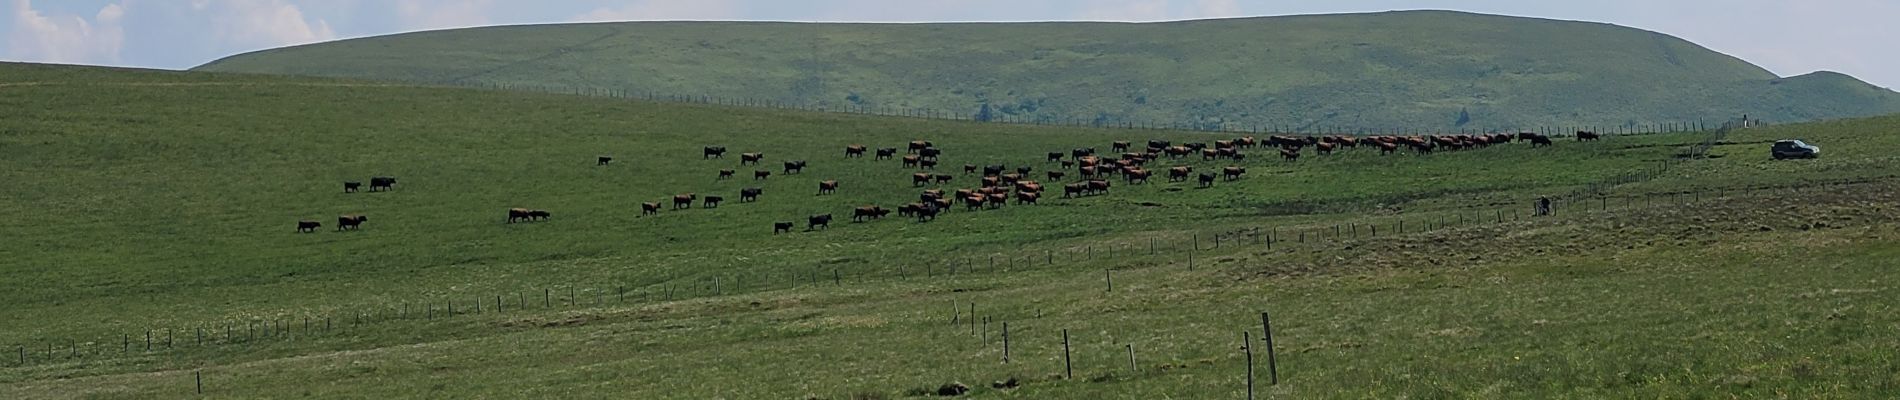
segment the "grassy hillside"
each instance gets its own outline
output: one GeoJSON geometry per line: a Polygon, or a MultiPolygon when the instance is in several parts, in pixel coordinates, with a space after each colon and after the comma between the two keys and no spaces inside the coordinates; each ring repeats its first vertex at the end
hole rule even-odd
{"type": "MultiPolygon", "coordinates": [[[[0,301],[8,305],[0,342],[27,360],[0,357],[0,398],[172,397],[190,394],[197,371],[214,397],[414,397],[893,398],[956,379],[979,387],[1016,375],[1020,389],[979,391],[1000,398],[1233,398],[1241,389],[1237,331],[1257,328],[1259,309],[1276,313],[1282,378],[1275,395],[1303,397],[1422,396],[1483,392],[1518,398],[1590,393],[1611,397],[1747,396],[1786,392],[1838,398],[1891,391],[1895,332],[1885,261],[1894,255],[1891,183],[1750,195],[1690,206],[1644,208],[1627,198],[1605,212],[1567,201],[1560,219],[1525,219],[1525,200],[1652,168],[1706,134],[1632,136],[1534,149],[1521,145],[1422,156],[1356,151],[1290,163],[1263,156],[1245,162],[1249,177],[1201,190],[1191,183],[1118,184],[1110,195],[951,213],[929,224],[903,219],[848,223],[850,206],[910,202],[918,191],[894,162],[841,158],[845,143],[893,146],[922,137],[945,148],[945,165],[1004,163],[1047,169],[1042,152],[1149,138],[1202,141],[1221,137],[1187,132],[1099,130],[837,115],[304,79],[0,64],[1,178],[12,187],[0,205],[29,217],[0,220],[0,301]],[[766,170],[789,158],[811,161],[805,174],[716,182],[714,170],[739,167],[737,157],[701,160],[705,144],[767,153],[766,170]],[[637,203],[684,192],[728,195],[747,185],[766,188],[761,201],[640,216],[637,203]],[[773,235],[769,223],[818,213],[839,214],[830,230],[773,235]],[[344,194],[338,183],[377,175],[400,177],[394,192],[344,194]],[[1378,239],[1319,239],[1333,224],[1385,229],[1378,239]],[[1059,380],[1061,329],[1073,334],[1075,379],[1059,380]],[[549,222],[504,224],[507,207],[551,209],[549,222]],[[331,232],[336,214],[371,215],[361,232],[331,232]],[[1263,252],[1259,237],[1226,234],[1255,227],[1281,233],[1279,247],[1263,252]],[[1015,362],[1000,364],[1001,323],[1010,321],[1015,362]],[[175,335],[174,346],[142,347],[146,331],[175,335]],[[320,233],[293,233],[295,220],[324,220],[320,233]],[[837,195],[815,195],[823,178],[844,182],[837,195]],[[1136,347],[1142,372],[1124,370],[1129,344],[1136,347]],[[1824,218],[1835,229],[1799,230],[1806,218],[1824,218]],[[969,302],[991,324],[969,324],[969,302]]],[[[1681,162],[1654,180],[1611,189],[1618,195],[1891,175],[1893,134],[1900,120],[1883,118],[1738,131],[1707,160],[1681,162]],[[1828,147],[1822,160],[1780,163],[1764,160],[1767,139],[1794,136],[1828,147]]],[[[961,188],[976,178],[946,168],[961,188]]],[[[1230,163],[1189,161],[1202,171],[1230,163]]]]}
{"type": "Polygon", "coordinates": [[[832,108],[931,109],[955,115],[976,116],[988,105],[992,118],[1072,122],[1188,124],[1202,129],[1270,127],[1287,130],[1426,128],[1502,128],[1671,122],[1722,119],[1744,114],[1781,122],[1900,113],[1900,96],[1842,75],[1780,79],[1760,67],[1664,34],[1602,24],[1444,12],[1425,11],[1146,23],[830,24],[716,22],[651,22],[495,27],[412,33],[269,50],[215,61],[198,70],[343,77],[439,84],[507,84],[762,100],[832,108]]]}

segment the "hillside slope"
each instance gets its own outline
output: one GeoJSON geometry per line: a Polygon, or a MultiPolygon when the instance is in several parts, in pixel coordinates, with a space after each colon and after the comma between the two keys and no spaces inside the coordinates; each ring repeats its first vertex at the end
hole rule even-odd
{"type": "Polygon", "coordinates": [[[1432,11],[1148,23],[823,24],[728,22],[648,22],[494,27],[413,33],[285,48],[236,56],[201,66],[199,70],[362,78],[436,84],[506,84],[601,88],[667,94],[759,99],[836,108],[931,109],[972,117],[988,106],[992,116],[1067,122],[1185,122],[1201,128],[1291,127],[1296,128],[1501,128],[1548,125],[1607,125],[1725,118],[1743,113],[1779,122],[1900,112],[1900,95],[1835,73],[1808,85],[1808,77],[1780,80],[1765,69],[1671,36],[1613,25],[1432,11]]]}

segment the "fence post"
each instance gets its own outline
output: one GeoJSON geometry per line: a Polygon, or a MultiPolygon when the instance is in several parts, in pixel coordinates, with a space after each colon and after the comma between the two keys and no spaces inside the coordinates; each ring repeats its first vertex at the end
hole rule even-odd
{"type": "Polygon", "coordinates": [[[1135,355],[1132,344],[1126,344],[1127,354],[1128,354],[1130,367],[1132,372],[1140,372],[1137,364],[1135,355]]]}
{"type": "Polygon", "coordinates": [[[1065,379],[1073,380],[1073,376],[1071,356],[1069,336],[1067,328],[1062,330],[1063,342],[1063,351],[1065,367],[1065,379]]]}
{"type": "Polygon", "coordinates": [[[1010,354],[1009,331],[1007,322],[1003,322],[1002,325],[1003,358],[1003,363],[1008,364],[1010,361],[1010,354]]]}
{"type": "Polygon", "coordinates": [[[1247,394],[1247,400],[1254,400],[1254,366],[1251,337],[1249,331],[1243,331],[1243,344],[1242,348],[1245,354],[1246,366],[1246,373],[1245,378],[1247,394]]]}
{"type": "Polygon", "coordinates": [[[1263,326],[1263,337],[1266,343],[1267,349],[1267,355],[1269,363],[1269,369],[1271,380],[1271,385],[1277,385],[1277,376],[1276,353],[1272,337],[1269,313],[1263,311],[1261,314],[1263,326]]]}
{"type": "Polygon", "coordinates": [[[1106,286],[1106,291],[1112,294],[1113,290],[1112,277],[1111,273],[1112,269],[1105,269],[1104,274],[1106,286]]]}

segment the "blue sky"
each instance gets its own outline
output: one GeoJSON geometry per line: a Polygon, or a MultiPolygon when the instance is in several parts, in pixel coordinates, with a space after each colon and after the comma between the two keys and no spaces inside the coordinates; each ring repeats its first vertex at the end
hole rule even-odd
{"type": "Polygon", "coordinates": [[[1756,63],[1785,76],[1823,70],[1846,72],[1884,87],[1900,87],[1900,23],[1900,0],[1612,0],[1574,1],[1495,0],[748,0],[0,0],[0,60],[184,69],[235,53],[297,44],[410,31],[484,25],[629,20],[762,20],[881,22],[1093,20],[1138,21],[1417,9],[1442,9],[1611,23],[1668,33],[1756,63]]]}

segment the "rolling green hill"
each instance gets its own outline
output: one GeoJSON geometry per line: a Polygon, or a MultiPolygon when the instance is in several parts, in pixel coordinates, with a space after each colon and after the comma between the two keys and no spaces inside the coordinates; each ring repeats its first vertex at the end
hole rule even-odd
{"type": "Polygon", "coordinates": [[[897,161],[842,157],[846,143],[885,147],[925,138],[941,146],[951,188],[976,186],[977,178],[949,166],[996,163],[1049,170],[1044,152],[1130,140],[1207,141],[1231,135],[926,120],[271,76],[0,64],[0,207],[14,212],[0,224],[0,398],[171,398],[197,395],[214,398],[708,398],[895,399],[964,381],[979,398],[1240,398],[1245,387],[1240,332],[1259,330],[1259,311],[1273,311],[1280,385],[1266,386],[1265,359],[1257,360],[1263,398],[1453,397],[1477,392],[1504,398],[1759,397],[1866,398],[1896,391],[1900,333],[1891,260],[1900,253],[1893,149],[1900,116],[1735,130],[1704,159],[1676,159],[1680,150],[1713,137],[1706,132],[1611,137],[1593,142],[1386,155],[1363,148],[1288,162],[1258,148],[1247,161],[1175,160],[1154,166],[1248,167],[1242,180],[1117,184],[1109,194],[974,211],[958,208],[929,223],[902,217],[851,223],[851,207],[913,202],[921,190],[897,161]],[[725,205],[641,215],[639,204],[686,192],[728,196],[725,205]],[[1826,147],[1821,159],[1778,162],[1765,157],[1769,141],[1791,136],[1826,147]],[[1561,198],[1556,217],[1530,217],[1528,199],[1606,182],[1605,197],[1561,198]],[[803,174],[717,181],[717,169],[772,170],[794,158],[810,161],[803,174]],[[759,168],[700,156],[707,144],[767,154],[759,168]],[[344,193],[339,183],[381,175],[400,178],[391,192],[344,193]],[[509,206],[551,210],[545,222],[505,223],[509,206]],[[372,217],[359,231],[335,232],[334,217],[349,212],[372,217]],[[804,216],[837,214],[830,228],[804,231],[804,216]],[[1872,180],[1847,186],[1788,186],[1823,178],[1872,180]],[[744,186],[766,189],[758,203],[735,201],[744,186]],[[321,220],[318,233],[295,233],[299,219],[321,220]],[[815,193],[825,178],[844,183],[836,194],[815,193]],[[773,221],[800,221],[794,232],[772,233],[773,221]]]}
{"type": "Polygon", "coordinates": [[[648,22],[495,27],[412,33],[269,50],[217,60],[197,70],[344,77],[433,84],[504,84],[607,89],[646,93],[755,99],[828,108],[932,109],[955,115],[1023,119],[1053,122],[1186,124],[1200,129],[1487,128],[1625,124],[1727,119],[1742,114],[1778,122],[1900,113],[1900,95],[1833,72],[1782,78],[1749,63],[1665,34],[1602,24],[1431,11],[1143,23],[826,24],[726,22],[648,22]]]}

